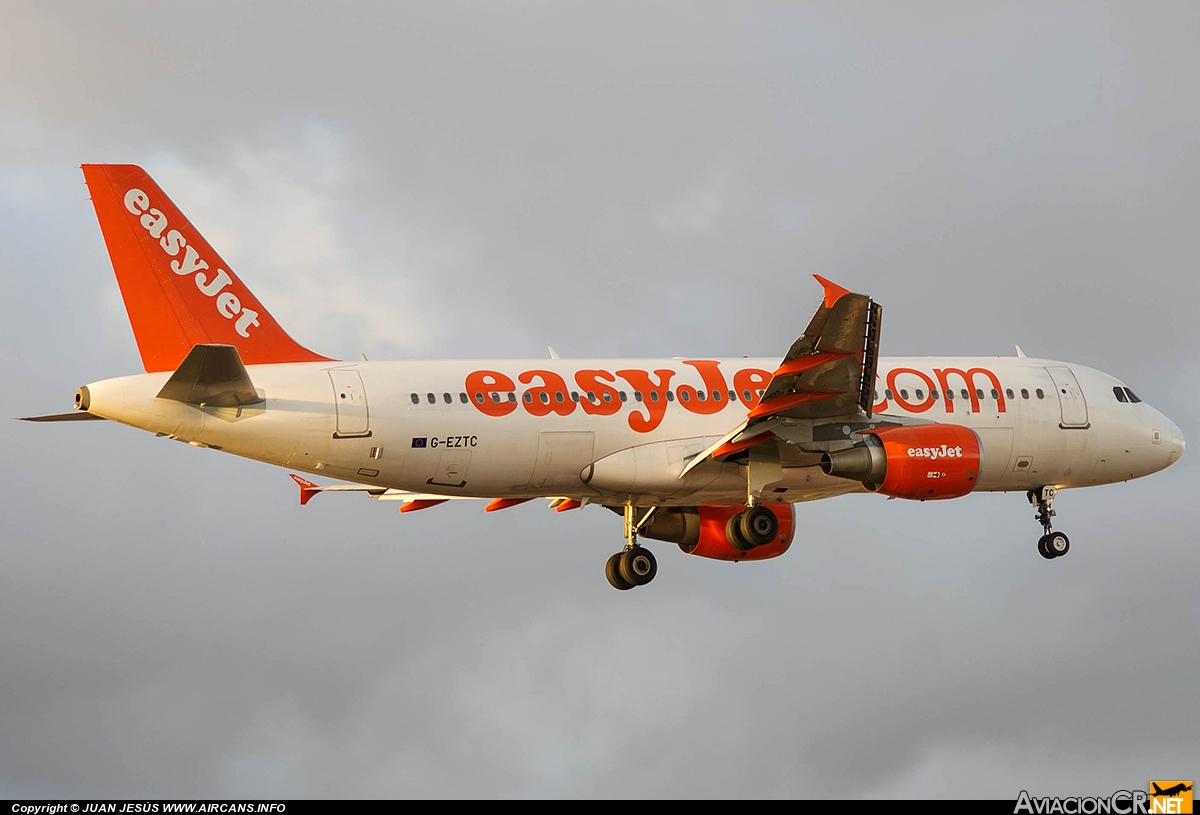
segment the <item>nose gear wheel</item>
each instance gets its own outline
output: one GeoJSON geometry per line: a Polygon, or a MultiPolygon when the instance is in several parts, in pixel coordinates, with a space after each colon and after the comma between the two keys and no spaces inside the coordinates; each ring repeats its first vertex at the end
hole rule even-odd
{"type": "Polygon", "coordinates": [[[1063,556],[1069,552],[1070,544],[1068,537],[1063,533],[1053,531],[1051,520],[1056,514],[1051,505],[1058,491],[1056,487],[1050,486],[1045,486],[1039,489],[1028,491],[1029,502],[1036,507],[1036,520],[1043,526],[1044,532],[1043,536],[1039,539],[1037,548],[1040,555],[1048,560],[1063,556]]]}

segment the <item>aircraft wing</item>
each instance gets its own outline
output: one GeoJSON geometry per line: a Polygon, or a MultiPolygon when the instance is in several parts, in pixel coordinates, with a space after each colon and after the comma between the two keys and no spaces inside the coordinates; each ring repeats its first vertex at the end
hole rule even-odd
{"type": "Polygon", "coordinates": [[[411,492],[380,486],[353,484],[331,485],[318,485],[294,473],[290,475],[300,488],[300,504],[305,505],[319,492],[366,492],[370,497],[382,500],[398,500],[406,503],[419,502],[421,508],[449,500],[473,500],[465,496],[452,496],[411,492]]]}
{"type": "Polygon", "coordinates": [[[681,478],[705,460],[726,458],[774,438],[772,427],[787,419],[820,420],[847,417],[871,417],[878,352],[882,307],[866,295],[853,293],[819,276],[813,275],[824,286],[825,296],[805,331],[792,345],[775,371],[762,396],[752,407],[743,421],[708,449],[695,457],[681,473],[681,478]]]}
{"type": "MultiPolygon", "coordinates": [[[[318,485],[292,472],[289,476],[296,482],[300,489],[299,503],[304,506],[319,492],[366,492],[370,497],[380,500],[393,500],[403,502],[399,512],[406,512],[429,508],[453,500],[485,500],[472,496],[458,496],[430,493],[420,493],[379,486],[355,484],[330,485],[326,486],[318,485]]],[[[549,496],[551,508],[559,512],[579,508],[586,503],[586,498],[582,501],[563,496],[549,496]]],[[[533,499],[526,498],[494,499],[485,507],[485,511],[489,512],[505,509],[525,503],[533,499]]]]}

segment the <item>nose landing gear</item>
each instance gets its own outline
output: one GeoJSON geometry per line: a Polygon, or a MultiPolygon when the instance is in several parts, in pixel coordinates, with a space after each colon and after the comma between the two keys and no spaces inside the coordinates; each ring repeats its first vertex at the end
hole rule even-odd
{"type": "Polygon", "coordinates": [[[1038,540],[1038,551],[1044,559],[1053,559],[1067,554],[1071,546],[1068,538],[1064,533],[1052,531],[1051,518],[1057,515],[1051,506],[1058,489],[1053,486],[1045,486],[1038,489],[1029,491],[1028,496],[1030,503],[1037,508],[1036,519],[1043,527],[1045,534],[1038,540]]]}
{"type": "Polygon", "coordinates": [[[606,577],[612,587],[623,591],[647,584],[653,580],[657,572],[656,559],[650,551],[640,546],[637,541],[638,530],[648,521],[656,508],[651,508],[640,521],[634,522],[634,507],[630,504],[625,505],[625,526],[626,544],[624,550],[611,556],[606,563],[605,570],[606,577]]]}

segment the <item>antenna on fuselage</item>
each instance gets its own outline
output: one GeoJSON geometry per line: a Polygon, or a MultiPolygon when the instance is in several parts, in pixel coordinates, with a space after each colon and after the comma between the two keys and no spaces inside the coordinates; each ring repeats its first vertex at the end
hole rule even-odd
{"type": "Polygon", "coordinates": [[[560,359],[559,355],[552,346],[548,346],[548,350],[549,352],[550,358],[555,360],[560,359]]]}
{"type": "Polygon", "coordinates": [[[1018,358],[1026,358],[1026,354],[1023,351],[1019,345],[1015,345],[1016,354],[1018,358]]]}

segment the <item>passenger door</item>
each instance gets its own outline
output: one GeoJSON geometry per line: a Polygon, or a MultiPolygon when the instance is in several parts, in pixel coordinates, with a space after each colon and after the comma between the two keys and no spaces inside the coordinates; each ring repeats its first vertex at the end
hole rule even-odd
{"type": "Polygon", "coordinates": [[[1069,367],[1061,366],[1047,366],[1046,369],[1054,383],[1060,404],[1061,418],[1060,427],[1064,429],[1085,429],[1089,427],[1088,414],[1085,398],[1074,374],[1069,367]]]}

